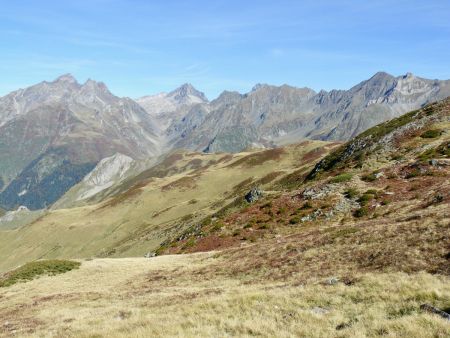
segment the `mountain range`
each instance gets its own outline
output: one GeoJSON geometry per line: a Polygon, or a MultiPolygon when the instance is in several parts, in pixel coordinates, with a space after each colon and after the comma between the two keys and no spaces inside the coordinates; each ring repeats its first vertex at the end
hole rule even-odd
{"type": "Polygon", "coordinates": [[[91,187],[84,194],[100,191],[113,183],[96,179],[91,172],[94,168],[99,176],[99,165],[108,171],[107,177],[121,177],[104,166],[103,159],[112,158],[118,171],[125,169],[122,165],[142,167],[132,163],[150,159],[154,160],[177,149],[209,153],[222,152],[238,152],[248,148],[272,148],[306,139],[344,141],[377,124],[446,97],[450,96],[450,81],[430,80],[417,77],[410,73],[397,77],[381,72],[347,90],[315,91],[309,88],[298,88],[286,85],[278,86],[258,84],[247,94],[226,91],[212,101],[190,84],[185,84],[172,92],[146,96],[135,100],[114,96],[103,83],[90,80],[81,85],[71,74],[64,75],[51,82],[43,82],[25,89],[18,90],[0,98],[0,206],[10,211],[22,205],[32,210],[45,208],[53,204],[77,183],[90,177],[91,187]]]}

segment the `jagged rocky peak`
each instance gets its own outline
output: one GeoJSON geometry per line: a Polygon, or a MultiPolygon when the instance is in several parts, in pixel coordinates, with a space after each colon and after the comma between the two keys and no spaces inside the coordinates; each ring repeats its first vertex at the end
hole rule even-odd
{"type": "Polygon", "coordinates": [[[229,103],[241,100],[243,97],[243,95],[236,91],[228,91],[226,90],[221,93],[218,98],[211,102],[214,106],[214,104],[229,103]]]}
{"type": "Polygon", "coordinates": [[[251,90],[251,92],[255,92],[261,89],[269,86],[268,84],[264,83],[258,83],[256,84],[255,84],[251,90]]]}
{"type": "Polygon", "coordinates": [[[110,92],[108,88],[105,83],[96,81],[91,79],[89,79],[83,84],[83,88],[99,91],[107,93],[111,93],[110,92]]]}
{"type": "Polygon", "coordinates": [[[208,102],[208,100],[204,93],[196,89],[193,85],[189,83],[186,83],[181,86],[168,94],[168,98],[169,97],[173,98],[176,101],[180,103],[191,103],[194,101],[198,101],[199,103],[204,102],[208,102]]]}
{"type": "Polygon", "coordinates": [[[78,83],[76,79],[72,74],[68,73],[60,76],[53,81],[55,83],[65,83],[78,84],[78,83]]]}
{"type": "Polygon", "coordinates": [[[394,76],[388,73],[383,71],[380,71],[376,73],[368,80],[368,82],[379,81],[391,80],[395,78],[394,76]]]}
{"type": "Polygon", "coordinates": [[[403,77],[404,79],[411,78],[415,77],[413,73],[409,72],[407,72],[403,77]]]}

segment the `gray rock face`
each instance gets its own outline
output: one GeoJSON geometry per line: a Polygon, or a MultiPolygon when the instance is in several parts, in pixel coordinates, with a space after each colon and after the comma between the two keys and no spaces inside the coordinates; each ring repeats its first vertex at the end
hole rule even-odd
{"type": "Polygon", "coordinates": [[[311,89],[258,84],[247,94],[226,91],[210,103],[204,94],[188,83],[171,92],[141,98],[136,101],[114,96],[103,83],[90,80],[83,84],[78,83],[71,75],[64,75],[51,82],[43,82],[25,89],[21,89],[0,98],[0,205],[11,207],[22,205],[32,208],[48,206],[79,181],[102,159],[120,153],[134,159],[150,158],[180,148],[197,151],[214,152],[237,152],[250,147],[272,147],[296,142],[305,138],[327,140],[347,140],[377,124],[429,103],[450,96],[450,81],[429,80],[417,77],[409,73],[398,78],[382,72],[348,90],[321,91],[317,93],[311,89]]]}
{"type": "Polygon", "coordinates": [[[49,205],[87,174],[99,160],[119,152],[134,158],[146,158],[160,153],[159,132],[155,121],[144,109],[131,99],[117,97],[110,93],[105,84],[89,80],[84,84],[79,84],[71,75],[64,75],[52,82],[43,82],[28,88],[16,91],[0,99],[0,177],[4,183],[3,191],[0,195],[0,202],[10,208],[21,204],[33,209],[49,205]],[[50,190],[53,197],[47,199],[46,196],[50,190]]]}
{"type": "Polygon", "coordinates": [[[327,140],[347,140],[377,124],[434,101],[450,96],[450,81],[428,80],[417,77],[409,73],[403,76],[395,77],[386,73],[381,72],[348,90],[337,90],[316,92],[307,88],[297,88],[284,85],[279,87],[257,84],[251,92],[244,95],[234,92],[223,92],[219,97],[208,104],[203,103],[202,111],[204,112],[196,122],[195,128],[189,127],[183,128],[183,119],[191,113],[171,122],[168,130],[175,128],[183,131],[183,137],[172,139],[171,145],[176,148],[185,148],[194,150],[215,152],[222,151],[236,152],[255,144],[266,146],[275,146],[291,143],[304,138],[327,140]]]}

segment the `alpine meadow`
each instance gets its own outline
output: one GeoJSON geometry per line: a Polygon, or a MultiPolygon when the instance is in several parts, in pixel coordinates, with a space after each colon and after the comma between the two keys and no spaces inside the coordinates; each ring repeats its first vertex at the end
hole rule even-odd
{"type": "Polygon", "coordinates": [[[406,337],[450,337],[450,6],[446,0],[416,1],[290,1],[203,1],[86,0],[61,2],[26,0],[2,3],[0,14],[0,306],[0,337],[406,337]]]}

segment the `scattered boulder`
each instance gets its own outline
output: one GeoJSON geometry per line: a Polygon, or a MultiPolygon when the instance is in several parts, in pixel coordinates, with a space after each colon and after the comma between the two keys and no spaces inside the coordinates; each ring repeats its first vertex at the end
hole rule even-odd
{"type": "Polygon", "coordinates": [[[315,314],[320,315],[326,314],[330,312],[329,310],[321,307],[315,307],[311,309],[311,312],[315,314]]]}
{"type": "Polygon", "coordinates": [[[437,168],[443,167],[450,166],[450,160],[448,159],[431,159],[429,162],[430,165],[434,167],[439,167],[437,168]]]}
{"type": "Polygon", "coordinates": [[[421,310],[424,311],[431,313],[436,314],[445,319],[449,321],[450,321],[450,314],[433,306],[429,304],[422,304],[420,307],[421,310]]]}
{"type": "Polygon", "coordinates": [[[334,285],[338,284],[340,280],[339,279],[338,277],[331,277],[331,278],[327,280],[327,284],[330,285],[334,285]]]}
{"type": "Polygon", "coordinates": [[[252,203],[260,199],[263,195],[263,194],[262,190],[256,187],[254,188],[253,188],[245,195],[245,199],[248,203],[252,203]]]}
{"type": "Polygon", "coordinates": [[[382,172],[377,172],[379,173],[375,173],[374,176],[377,180],[378,179],[384,176],[384,173],[382,172]]]}
{"type": "Polygon", "coordinates": [[[147,258],[151,258],[156,256],[156,253],[154,252],[149,252],[145,254],[144,257],[147,258]]]}
{"type": "Polygon", "coordinates": [[[331,185],[324,185],[324,186],[312,188],[308,188],[303,191],[302,196],[303,198],[312,200],[325,198],[326,197],[331,194],[335,192],[336,188],[331,185]]]}

